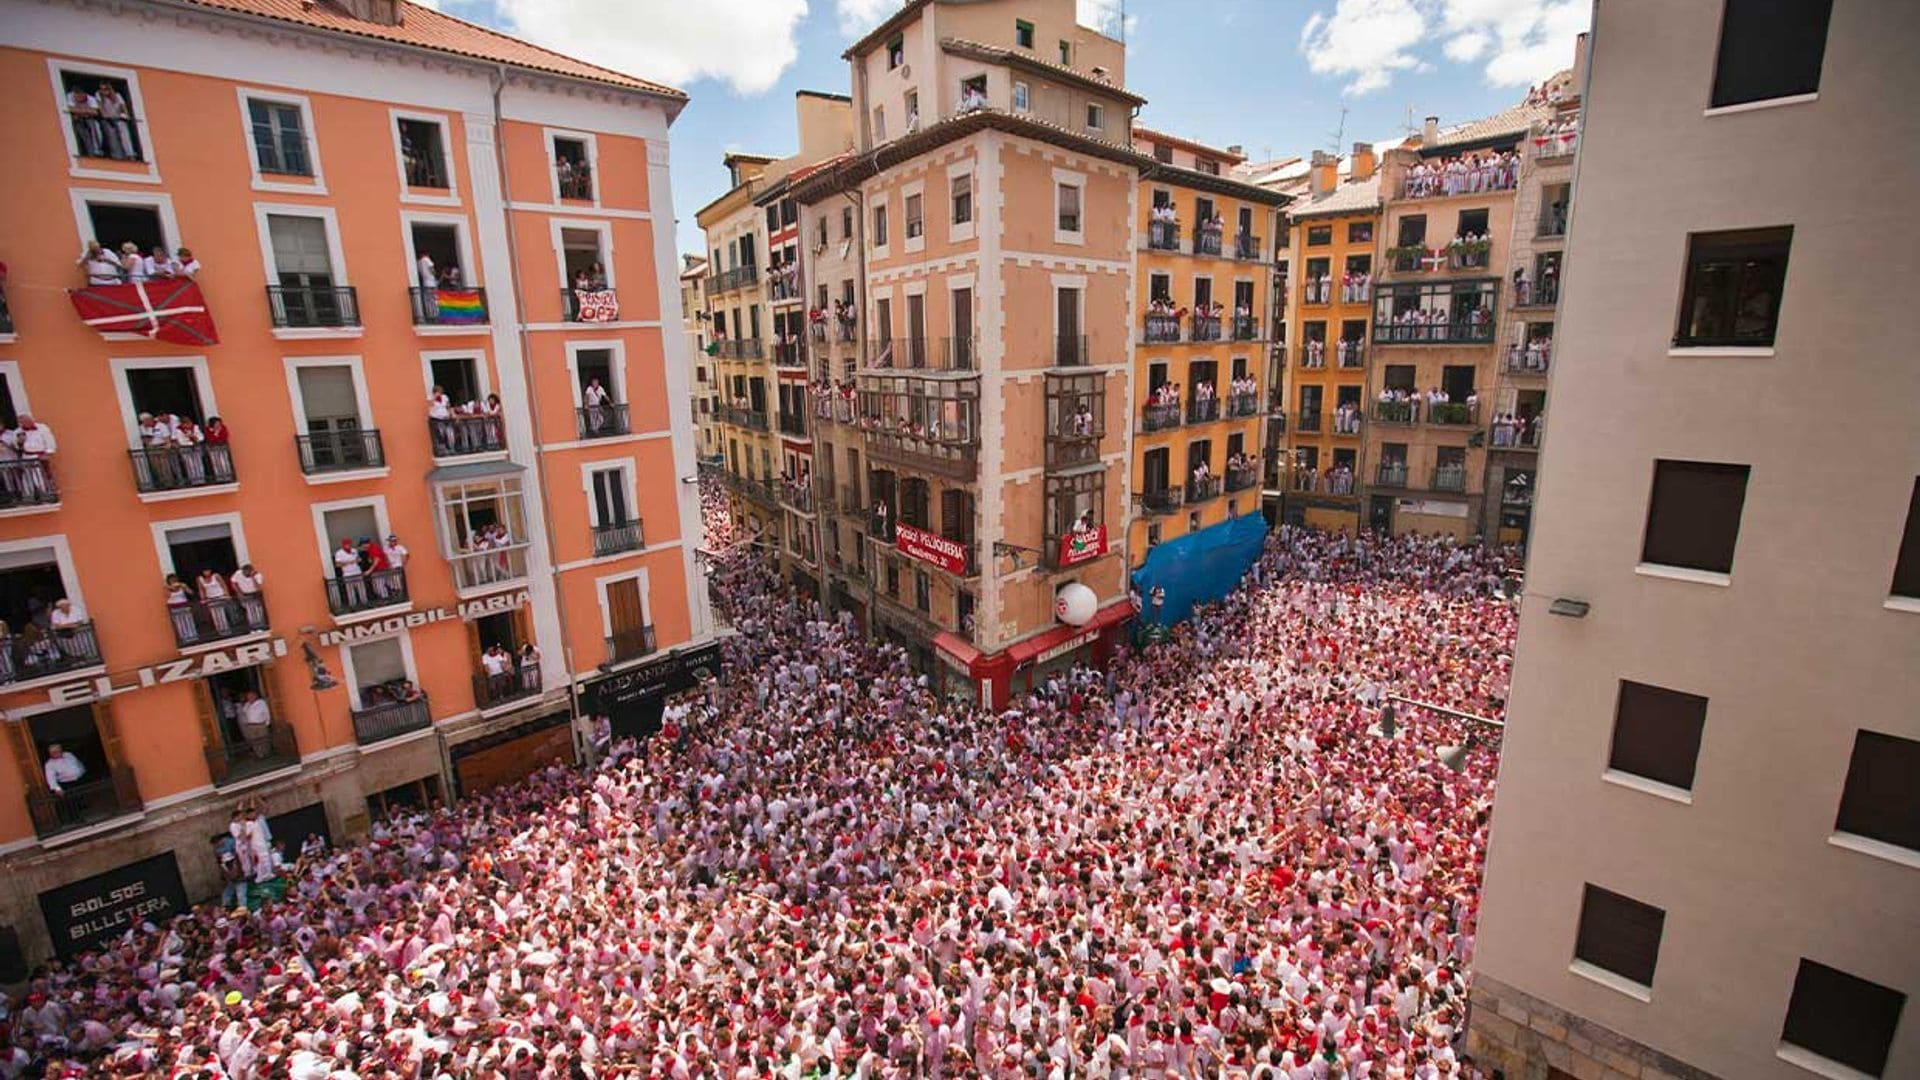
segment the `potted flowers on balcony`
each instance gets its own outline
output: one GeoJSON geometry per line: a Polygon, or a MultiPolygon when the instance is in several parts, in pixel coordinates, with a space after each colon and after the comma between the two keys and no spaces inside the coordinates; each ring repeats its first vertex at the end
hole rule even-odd
{"type": "Polygon", "coordinates": [[[1483,268],[1488,265],[1491,248],[1491,240],[1488,235],[1470,233],[1454,237],[1446,247],[1451,265],[1457,268],[1483,268]]]}

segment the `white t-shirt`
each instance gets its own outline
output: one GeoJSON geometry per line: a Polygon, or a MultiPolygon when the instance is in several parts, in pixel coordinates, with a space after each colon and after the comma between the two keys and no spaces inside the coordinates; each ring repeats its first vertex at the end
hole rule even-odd
{"type": "Polygon", "coordinates": [[[334,561],[341,575],[346,577],[359,576],[362,572],[357,551],[347,548],[336,549],[334,556],[334,561]]]}

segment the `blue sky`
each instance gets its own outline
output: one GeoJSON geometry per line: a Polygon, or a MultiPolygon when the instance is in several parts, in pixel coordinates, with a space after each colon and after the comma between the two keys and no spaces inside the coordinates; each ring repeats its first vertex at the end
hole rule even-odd
{"type": "MultiPolygon", "coordinates": [[[[1147,125],[1219,146],[1239,143],[1255,158],[1291,156],[1333,147],[1344,120],[1344,143],[1397,137],[1428,114],[1452,123],[1495,112],[1519,100],[1527,86],[1571,63],[1574,35],[1587,27],[1591,0],[1081,0],[1081,22],[1124,33],[1129,46],[1127,84],[1149,101],[1140,119],[1147,125]]],[[[794,152],[793,94],[802,89],[847,92],[846,46],[897,8],[901,0],[438,0],[436,7],[623,71],[681,86],[692,100],[672,129],[673,181],[680,250],[703,250],[693,212],[726,190],[722,154],[736,149],[780,155],[794,152]]]]}

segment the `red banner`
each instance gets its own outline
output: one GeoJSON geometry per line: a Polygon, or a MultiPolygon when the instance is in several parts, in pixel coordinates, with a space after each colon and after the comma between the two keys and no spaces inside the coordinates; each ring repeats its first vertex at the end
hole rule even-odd
{"type": "Polygon", "coordinates": [[[616,292],[611,289],[599,289],[589,290],[575,289],[574,294],[577,311],[577,322],[612,322],[618,320],[619,312],[616,292]]]}
{"type": "Polygon", "coordinates": [[[85,324],[102,333],[135,333],[156,340],[185,345],[217,344],[219,340],[203,295],[196,284],[186,279],[158,279],[140,283],[91,286],[67,290],[71,302],[85,324]]]}
{"type": "Polygon", "coordinates": [[[1103,523],[1087,529],[1076,528],[1061,538],[1058,563],[1062,568],[1093,560],[1108,553],[1107,529],[1103,523]]]}
{"type": "Polygon", "coordinates": [[[967,549],[964,544],[905,524],[897,524],[895,528],[897,550],[911,557],[936,566],[956,575],[965,576],[967,569],[967,549]]]}

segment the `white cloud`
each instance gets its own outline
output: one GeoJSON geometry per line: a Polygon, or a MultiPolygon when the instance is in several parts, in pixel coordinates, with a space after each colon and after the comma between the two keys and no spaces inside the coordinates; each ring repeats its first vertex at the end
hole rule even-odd
{"type": "Polygon", "coordinates": [[[1347,77],[1346,92],[1359,95],[1389,86],[1394,72],[1416,70],[1423,66],[1410,50],[1425,38],[1428,20],[1414,0],[1339,0],[1332,15],[1315,12],[1303,28],[1300,46],[1311,70],[1318,74],[1347,77]]]}
{"type": "Polygon", "coordinates": [[[770,89],[797,57],[796,29],[809,8],[805,0],[496,0],[507,31],[527,40],[638,77],[679,85],[704,76],[725,81],[740,95],[754,95],[770,89]]]}
{"type": "Polygon", "coordinates": [[[1434,44],[1449,62],[1480,65],[1486,82],[1497,87],[1533,85],[1571,64],[1574,36],[1588,27],[1589,0],[1336,0],[1332,12],[1314,12],[1302,30],[1301,49],[1314,73],[1347,78],[1346,93],[1361,94],[1387,87],[1397,72],[1424,70],[1434,44]]]}
{"type": "Polygon", "coordinates": [[[905,0],[835,0],[841,31],[856,38],[863,36],[873,30],[902,6],[905,0]]]}

